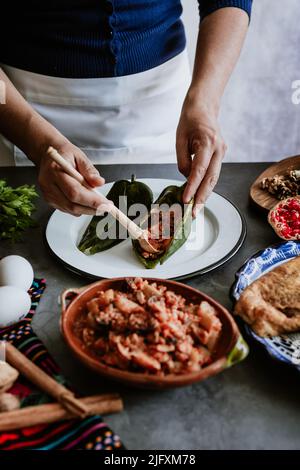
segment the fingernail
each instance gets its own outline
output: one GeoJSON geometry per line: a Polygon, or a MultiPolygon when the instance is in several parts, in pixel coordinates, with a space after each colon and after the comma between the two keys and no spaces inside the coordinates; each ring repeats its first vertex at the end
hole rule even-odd
{"type": "Polygon", "coordinates": [[[90,175],[93,176],[100,176],[100,175],[99,171],[95,168],[91,168],[93,169],[90,169],[90,175]]]}
{"type": "Polygon", "coordinates": [[[100,185],[101,183],[102,185],[105,181],[105,179],[101,176],[99,172],[95,172],[91,174],[91,176],[92,178],[97,180],[97,182],[101,181],[100,185]]]}

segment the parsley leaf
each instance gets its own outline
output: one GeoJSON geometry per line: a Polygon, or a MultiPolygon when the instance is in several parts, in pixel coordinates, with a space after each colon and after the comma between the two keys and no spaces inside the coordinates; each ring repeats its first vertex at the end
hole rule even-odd
{"type": "Polygon", "coordinates": [[[38,196],[34,186],[25,185],[15,188],[8,186],[5,180],[0,180],[0,239],[9,239],[12,241],[18,241],[22,238],[22,234],[27,228],[35,226],[36,222],[32,218],[32,213],[35,209],[35,204],[31,201],[38,196]]]}

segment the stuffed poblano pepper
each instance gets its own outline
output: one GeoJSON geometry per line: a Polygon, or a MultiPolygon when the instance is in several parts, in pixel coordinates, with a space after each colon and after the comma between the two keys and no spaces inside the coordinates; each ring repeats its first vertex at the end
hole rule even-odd
{"type": "MultiPolygon", "coordinates": [[[[124,233],[124,228],[111,216],[107,216],[107,214],[93,217],[78,245],[79,250],[88,255],[104,251],[122,242],[129,234],[124,233]],[[109,231],[114,236],[106,236],[109,231]]],[[[135,180],[135,176],[132,175],[131,181],[125,180],[120,180],[114,183],[106,197],[114,203],[119,209],[124,211],[122,205],[122,196],[127,197],[126,204],[128,210],[134,204],[143,204],[149,212],[153,199],[153,194],[150,188],[144,183],[135,180]]],[[[129,215],[130,219],[134,219],[134,216],[129,215]]]]}
{"type": "Polygon", "coordinates": [[[149,235],[148,240],[152,247],[156,249],[157,253],[149,253],[142,248],[138,240],[132,240],[133,249],[138,258],[146,268],[152,269],[158,264],[162,264],[170,257],[185,243],[191,232],[192,216],[193,200],[185,206],[182,202],[182,196],[184,191],[185,185],[181,186],[172,185],[165,188],[158,198],[155,202],[150,215],[141,225],[144,228],[148,228],[149,235]]]}

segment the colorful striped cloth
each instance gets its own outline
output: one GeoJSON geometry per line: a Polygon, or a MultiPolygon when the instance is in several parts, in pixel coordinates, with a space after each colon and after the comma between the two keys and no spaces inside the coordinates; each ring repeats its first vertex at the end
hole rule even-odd
{"type": "MultiPolygon", "coordinates": [[[[114,434],[100,416],[92,416],[80,421],[76,420],[62,422],[25,428],[19,430],[0,433],[0,450],[32,449],[41,450],[77,450],[81,449],[96,450],[109,450],[124,449],[123,445],[118,436],[114,434]]],[[[45,280],[35,279],[30,291],[32,302],[31,310],[26,317],[14,325],[0,330],[0,340],[9,341],[38,366],[61,383],[67,384],[58,367],[49,354],[45,347],[32,330],[31,321],[41,296],[46,286],[45,280]]],[[[18,380],[9,392],[18,395],[21,399],[22,407],[49,402],[49,398],[39,390],[35,389],[33,385],[20,376],[18,380]]]]}

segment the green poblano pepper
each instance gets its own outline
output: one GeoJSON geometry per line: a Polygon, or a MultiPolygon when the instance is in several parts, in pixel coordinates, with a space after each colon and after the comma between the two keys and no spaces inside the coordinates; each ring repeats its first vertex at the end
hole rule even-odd
{"type": "MultiPolygon", "coordinates": [[[[78,245],[79,250],[88,255],[90,255],[107,250],[120,243],[124,240],[124,230],[116,220],[112,216],[108,217],[106,213],[100,216],[94,216],[85,231],[78,245]],[[116,236],[110,237],[106,237],[108,231],[116,236]]],[[[106,197],[114,203],[120,210],[124,209],[120,205],[120,197],[124,196],[127,197],[127,206],[128,210],[133,204],[143,204],[149,212],[153,199],[153,194],[150,188],[144,183],[135,180],[135,176],[132,175],[131,181],[125,180],[120,180],[114,183],[106,197]]],[[[135,216],[128,216],[133,220],[135,216]]],[[[125,238],[128,236],[125,232],[125,238]]]]}
{"type": "MultiPolygon", "coordinates": [[[[161,253],[153,255],[147,258],[143,257],[143,252],[139,243],[137,240],[132,240],[133,249],[136,255],[143,265],[148,269],[153,269],[158,264],[162,264],[176,252],[186,242],[191,232],[193,200],[191,200],[189,204],[184,206],[182,202],[182,197],[186,184],[179,186],[174,185],[166,187],[155,202],[154,204],[162,207],[165,205],[171,207],[175,204],[180,204],[182,211],[182,217],[179,222],[175,226],[175,230],[170,242],[165,251],[161,253]]],[[[145,228],[149,225],[149,216],[141,225],[145,228]]]]}

